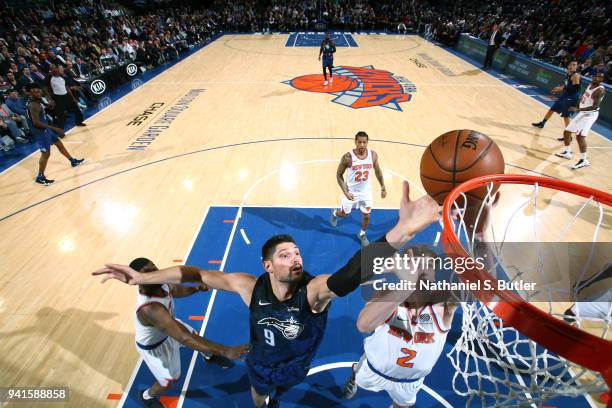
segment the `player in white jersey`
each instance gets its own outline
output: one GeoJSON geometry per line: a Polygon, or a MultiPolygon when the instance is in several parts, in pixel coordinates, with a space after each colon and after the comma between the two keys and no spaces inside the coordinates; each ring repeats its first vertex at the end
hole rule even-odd
{"type": "MultiPolygon", "coordinates": [[[[443,303],[425,302],[421,299],[411,299],[414,292],[402,290],[388,290],[377,293],[378,297],[366,304],[358,317],[357,328],[362,333],[373,333],[364,340],[364,353],[357,364],[353,366],[353,374],[345,385],[343,393],[346,399],[352,398],[359,387],[372,391],[386,391],[393,401],[393,408],[413,406],[424,379],[431,371],[441,354],[457,305],[443,303]]],[[[430,280],[434,278],[435,271],[430,264],[430,268],[422,268],[416,273],[398,275],[402,280],[416,282],[418,289],[418,280],[430,280]]],[[[419,248],[418,253],[431,257],[436,255],[419,248]]],[[[423,293],[419,293],[419,297],[423,297],[423,293]]]]}
{"type": "Polygon", "coordinates": [[[566,132],[564,136],[564,143],[565,147],[563,151],[555,154],[556,156],[568,159],[572,159],[572,154],[570,146],[571,140],[571,134],[576,134],[581,156],[580,160],[571,169],[578,169],[589,166],[590,164],[587,158],[587,147],[586,138],[592,126],[596,121],[599,115],[599,108],[602,100],[605,93],[605,89],[602,83],[604,79],[604,75],[601,71],[593,75],[592,81],[583,94],[578,108],[574,107],[569,108],[570,111],[579,112],[572,119],[566,128],[566,132]]]}
{"type": "Polygon", "coordinates": [[[330,222],[333,227],[337,226],[337,217],[346,217],[354,209],[359,208],[362,214],[361,225],[361,230],[358,235],[363,247],[367,246],[369,242],[366,236],[366,230],[369,223],[372,204],[371,173],[374,171],[377,179],[381,186],[381,198],[386,198],[386,190],[384,182],[383,174],[380,167],[377,154],[368,148],[368,144],[369,138],[366,132],[360,131],[355,136],[355,144],[356,148],[343,155],[337,170],[337,181],[341,188],[343,195],[341,198],[341,208],[332,210],[330,222]],[[344,173],[348,168],[347,181],[344,180],[344,173]]]}
{"type": "MultiPolygon", "coordinates": [[[[180,355],[179,350],[181,346],[188,347],[201,352],[205,361],[219,365],[225,368],[230,367],[233,359],[238,359],[248,352],[248,345],[230,347],[215,343],[200,337],[193,328],[175,317],[175,310],[173,297],[185,297],[201,291],[209,290],[205,285],[195,286],[171,285],[139,285],[139,290],[135,315],[135,326],[136,348],[157,381],[150,388],[139,392],[138,398],[145,407],[164,408],[157,397],[171,387],[173,382],[179,378],[181,371],[180,355]]],[[[141,272],[151,272],[159,269],[147,258],[138,258],[130,263],[130,267],[141,272]]]]}

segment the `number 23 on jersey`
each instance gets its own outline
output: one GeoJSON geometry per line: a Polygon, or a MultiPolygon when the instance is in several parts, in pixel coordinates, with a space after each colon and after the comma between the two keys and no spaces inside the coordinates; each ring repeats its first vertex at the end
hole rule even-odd
{"type": "Polygon", "coordinates": [[[369,176],[369,171],[365,170],[367,171],[357,171],[355,174],[355,181],[358,182],[367,181],[369,176]]]}

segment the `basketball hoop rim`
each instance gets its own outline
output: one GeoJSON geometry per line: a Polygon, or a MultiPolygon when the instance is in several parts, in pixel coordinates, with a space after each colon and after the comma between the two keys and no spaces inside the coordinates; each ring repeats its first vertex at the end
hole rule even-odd
{"type": "MultiPolygon", "coordinates": [[[[504,323],[513,327],[522,334],[551,351],[575,363],[594,371],[600,372],[608,385],[609,393],[612,394],[612,342],[588,333],[570,325],[541,310],[523,299],[515,293],[507,290],[499,290],[494,288],[491,297],[478,296],[483,292],[475,293],[479,300],[492,310],[504,323]]],[[[478,177],[467,181],[454,188],[444,201],[442,214],[443,222],[443,245],[446,255],[455,258],[468,258],[469,254],[460,242],[456,234],[452,214],[453,204],[462,193],[484,186],[492,182],[498,184],[514,184],[537,185],[589,198],[608,206],[612,206],[612,194],[589,187],[549,177],[515,174],[499,174],[478,177]]],[[[459,275],[462,280],[470,280],[495,279],[490,273],[482,269],[476,269],[459,275]]],[[[612,403],[607,406],[612,407],[612,403]]]]}

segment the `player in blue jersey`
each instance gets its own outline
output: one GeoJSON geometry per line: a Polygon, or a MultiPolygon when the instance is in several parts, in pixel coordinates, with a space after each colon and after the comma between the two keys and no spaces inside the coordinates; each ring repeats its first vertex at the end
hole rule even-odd
{"type": "Polygon", "coordinates": [[[376,257],[389,257],[417,233],[440,218],[440,208],[430,196],[424,196],[415,201],[410,201],[408,183],[404,182],[398,223],[379,240],[379,245],[367,247],[359,251],[340,269],[333,274],[310,275],[303,270],[303,263],[299,248],[290,236],[278,235],[269,239],[262,247],[262,262],[265,273],[258,277],[245,273],[226,273],[214,270],[206,270],[193,266],[176,266],[144,274],[122,265],[108,264],[92,274],[105,276],[102,281],[117,279],[132,285],[191,282],[203,283],[210,288],[238,293],[250,311],[250,353],[246,358],[253,402],[256,408],[278,406],[278,401],[274,397],[305,379],[322,338],[326,326],[328,309],[331,300],[348,294],[373,275],[372,268],[361,269],[362,261],[366,264],[376,257]]]}
{"type": "Polygon", "coordinates": [[[39,172],[34,182],[47,186],[55,182],[46,178],[44,174],[50,155],[51,146],[55,145],[64,156],[69,160],[72,167],[76,167],[82,163],[85,159],[77,159],[72,157],[58,137],[64,135],[63,129],[53,126],[48,122],[44,105],[42,101],[42,91],[37,84],[32,84],[27,87],[30,93],[30,98],[27,104],[26,111],[28,123],[34,138],[38,144],[41,155],[39,162],[39,172]]]}
{"type": "Polygon", "coordinates": [[[328,85],[328,83],[332,83],[333,81],[332,71],[333,67],[333,55],[336,51],[336,47],[333,41],[331,39],[329,31],[325,37],[321,44],[320,49],[318,60],[321,61],[321,56],[323,56],[323,60],[322,64],[324,79],[324,85],[328,85]],[[328,82],[326,68],[329,70],[329,80],[328,82]]]}
{"type": "MultiPolygon", "coordinates": [[[[567,127],[570,121],[570,117],[572,113],[569,108],[578,106],[580,98],[580,84],[581,76],[579,71],[577,71],[578,65],[577,61],[574,60],[569,62],[567,69],[567,73],[565,83],[550,90],[552,94],[562,93],[559,97],[547,112],[543,120],[532,124],[533,127],[543,128],[548,120],[554,112],[558,112],[564,121],[565,127],[567,127]]],[[[557,140],[564,140],[564,138],[560,138],[557,140]]],[[[570,134],[566,132],[564,134],[570,134]]]]}

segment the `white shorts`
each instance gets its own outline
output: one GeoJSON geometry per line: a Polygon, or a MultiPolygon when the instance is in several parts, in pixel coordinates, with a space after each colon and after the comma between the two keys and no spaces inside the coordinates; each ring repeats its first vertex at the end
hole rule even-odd
{"type": "Polygon", "coordinates": [[[574,304],[571,309],[576,316],[581,319],[594,320],[605,319],[610,316],[612,305],[612,289],[605,289],[603,292],[593,296],[586,301],[582,301],[574,304]]]}
{"type": "Polygon", "coordinates": [[[565,130],[583,136],[587,136],[592,126],[598,118],[599,114],[598,110],[593,112],[579,112],[573,117],[568,125],[565,130]]]}
{"type": "Polygon", "coordinates": [[[360,209],[362,213],[367,214],[371,213],[372,203],[372,196],[371,192],[364,193],[358,192],[350,192],[353,194],[354,200],[350,200],[343,194],[341,197],[341,205],[342,211],[346,214],[350,214],[353,209],[360,209]]]}
{"type": "Polygon", "coordinates": [[[371,370],[364,354],[361,358],[356,368],[355,380],[357,385],[361,388],[376,392],[385,390],[397,405],[404,406],[408,406],[416,404],[417,393],[421,388],[425,378],[421,378],[412,382],[396,382],[383,378],[371,370]]]}
{"type": "MultiPolygon", "coordinates": [[[[151,350],[145,350],[136,345],[137,351],[142,357],[145,363],[153,375],[160,385],[166,387],[171,382],[179,379],[181,372],[180,350],[181,344],[171,337],[167,337],[165,341],[157,347],[151,350]]],[[[197,333],[195,329],[178,319],[175,319],[193,333],[197,333]]]]}

